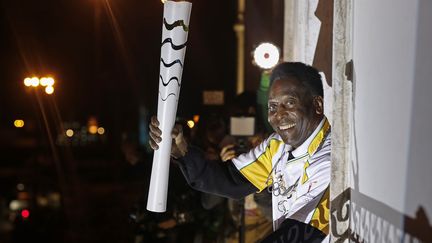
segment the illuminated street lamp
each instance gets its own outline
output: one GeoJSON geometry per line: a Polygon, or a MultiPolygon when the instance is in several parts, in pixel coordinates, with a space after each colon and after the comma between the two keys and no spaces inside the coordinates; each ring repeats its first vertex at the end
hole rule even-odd
{"type": "Polygon", "coordinates": [[[50,95],[54,92],[54,90],[53,86],[48,86],[46,87],[45,88],[45,92],[50,95]]]}
{"type": "Polygon", "coordinates": [[[270,43],[262,43],[254,50],[253,55],[255,64],[262,69],[267,70],[272,68],[279,62],[280,54],[279,49],[274,45],[270,43]]]}
{"type": "Polygon", "coordinates": [[[20,128],[24,127],[24,121],[20,119],[18,119],[14,121],[14,125],[16,128],[20,128]]]}
{"type": "Polygon", "coordinates": [[[30,87],[32,84],[32,79],[27,77],[27,78],[24,79],[24,82],[25,86],[30,87]]]}
{"type": "Polygon", "coordinates": [[[98,127],[96,125],[92,125],[88,127],[88,130],[90,134],[96,134],[98,131],[98,127]]]}
{"type": "Polygon", "coordinates": [[[103,127],[99,127],[97,128],[97,132],[99,135],[103,135],[105,133],[105,129],[103,127]]]}
{"type": "Polygon", "coordinates": [[[195,125],[195,122],[192,120],[188,120],[187,122],[187,126],[192,129],[195,125]]]}
{"type": "Polygon", "coordinates": [[[270,71],[273,67],[277,65],[280,59],[280,52],[278,47],[273,44],[269,43],[261,43],[253,52],[253,63],[259,67],[262,71],[261,72],[260,85],[257,91],[257,96],[258,114],[262,120],[265,126],[267,131],[273,131],[267,120],[267,108],[268,92],[270,84],[270,71]]]}
{"type": "Polygon", "coordinates": [[[39,79],[37,77],[33,77],[32,79],[31,77],[31,81],[30,84],[31,82],[31,86],[35,87],[39,86],[39,79]]]}
{"type": "Polygon", "coordinates": [[[67,129],[66,132],[65,131],[67,137],[72,137],[74,135],[74,131],[71,129],[67,129]]]}
{"type": "Polygon", "coordinates": [[[49,95],[53,94],[54,90],[53,84],[54,86],[55,80],[51,77],[40,77],[42,78],[34,77],[28,77],[24,79],[24,85],[28,87],[36,87],[40,86],[45,87],[44,89],[45,93],[49,95]]]}
{"type": "Polygon", "coordinates": [[[47,86],[47,78],[44,77],[40,79],[40,82],[41,86],[47,86]]]}
{"type": "Polygon", "coordinates": [[[53,78],[52,77],[48,77],[47,79],[46,77],[47,85],[48,86],[53,86],[55,82],[53,78]]]}

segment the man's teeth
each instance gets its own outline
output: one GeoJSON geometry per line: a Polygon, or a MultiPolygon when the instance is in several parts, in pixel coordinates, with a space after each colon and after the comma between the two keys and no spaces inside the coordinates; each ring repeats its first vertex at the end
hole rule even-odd
{"type": "Polygon", "coordinates": [[[297,123],[294,123],[285,125],[279,127],[280,130],[283,130],[291,128],[295,126],[296,124],[297,123]]]}

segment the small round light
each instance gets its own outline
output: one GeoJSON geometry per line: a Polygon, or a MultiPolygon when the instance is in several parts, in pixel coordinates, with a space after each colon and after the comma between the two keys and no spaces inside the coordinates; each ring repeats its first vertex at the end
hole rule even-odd
{"type": "Polygon", "coordinates": [[[97,133],[101,135],[103,135],[105,133],[105,129],[102,127],[98,127],[97,129],[97,133]]]}
{"type": "Polygon", "coordinates": [[[193,117],[193,121],[196,123],[198,123],[200,118],[200,115],[194,115],[193,117]]]}
{"type": "Polygon", "coordinates": [[[45,92],[50,95],[53,94],[54,90],[53,86],[46,86],[45,88],[45,92]]]}
{"type": "Polygon", "coordinates": [[[16,188],[17,186],[17,190],[22,191],[25,189],[25,185],[21,183],[17,184],[16,188]]]}
{"type": "Polygon", "coordinates": [[[37,77],[33,77],[32,79],[31,77],[31,86],[36,87],[39,85],[39,79],[37,77]]]}
{"type": "Polygon", "coordinates": [[[44,77],[40,79],[40,85],[43,86],[47,86],[48,85],[48,81],[47,78],[44,77]]]}
{"type": "Polygon", "coordinates": [[[20,128],[24,127],[24,121],[19,119],[18,119],[14,121],[14,126],[18,128],[20,128]]]}
{"type": "Polygon", "coordinates": [[[46,85],[49,86],[53,86],[55,82],[53,78],[51,77],[47,77],[46,80],[46,85]]]}
{"type": "Polygon", "coordinates": [[[270,43],[261,43],[255,50],[253,54],[255,63],[261,68],[266,69],[270,69],[272,68],[278,63],[280,55],[279,49],[274,45],[270,43]]]}
{"type": "Polygon", "coordinates": [[[28,218],[30,215],[30,211],[26,209],[25,209],[21,211],[21,216],[24,218],[28,218]]]}
{"type": "Polygon", "coordinates": [[[74,131],[71,129],[67,129],[66,132],[65,131],[67,137],[72,137],[74,135],[74,131]]]}
{"type": "Polygon", "coordinates": [[[27,77],[27,78],[24,79],[24,82],[25,86],[30,87],[32,84],[32,79],[27,77]]]}
{"type": "Polygon", "coordinates": [[[98,127],[94,125],[92,125],[88,127],[88,130],[90,134],[96,134],[97,132],[98,127]]]}
{"type": "Polygon", "coordinates": [[[13,211],[18,210],[20,209],[21,205],[20,201],[18,200],[12,200],[9,204],[9,209],[13,211]]]}
{"type": "Polygon", "coordinates": [[[188,120],[187,122],[187,126],[192,129],[195,125],[195,122],[192,120],[188,120]]]}

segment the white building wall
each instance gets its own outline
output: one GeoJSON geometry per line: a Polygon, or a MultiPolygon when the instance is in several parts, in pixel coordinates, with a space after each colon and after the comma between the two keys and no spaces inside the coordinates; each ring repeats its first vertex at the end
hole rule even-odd
{"type": "MultiPolygon", "coordinates": [[[[432,150],[432,62],[432,0],[334,0],[333,67],[332,159],[331,206],[332,242],[409,242],[414,238],[427,242],[432,241],[430,234],[432,230],[432,163],[429,155],[432,150]],[[353,59],[353,82],[346,75],[346,64],[353,59]]],[[[305,38],[314,35],[309,32],[299,31],[303,28],[314,26],[311,22],[301,20],[313,19],[309,6],[315,6],[315,1],[303,1],[285,0],[285,31],[284,60],[308,61],[302,56],[296,54],[305,50],[314,50],[313,45],[306,46],[300,37],[305,38]],[[309,18],[302,18],[306,12],[309,18]]]]}
{"type": "Polygon", "coordinates": [[[365,194],[391,206],[400,211],[404,209],[409,150],[411,115],[413,96],[415,61],[417,14],[417,1],[407,0],[385,0],[379,1],[363,0],[354,2],[353,41],[353,56],[355,72],[354,86],[355,106],[355,126],[357,142],[359,169],[358,175],[359,191],[365,194]]]}
{"type": "Polygon", "coordinates": [[[432,131],[430,126],[432,119],[432,36],[432,30],[431,26],[432,20],[432,1],[424,0],[420,0],[418,4],[418,10],[416,50],[414,73],[414,79],[413,96],[411,110],[410,139],[410,148],[408,156],[407,183],[407,188],[405,202],[405,212],[413,216],[420,204],[424,207],[429,217],[429,223],[432,223],[432,164],[430,156],[432,149],[432,131]]]}
{"type": "Polygon", "coordinates": [[[352,110],[353,114],[351,154],[352,158],[353,178],[350,182],[351,191],[350,220],[351,234],[358,240],[368,242],[400,242],[410,238],[430,237],[432,217],[432,163],[430,157],[432,146],[432,130],[430,126],[432,119],[432,32],[430,27],[432,7],[432,0],[362,0],[353,2],[352,47],[352,56],[354,65],[353,100],[352,110]],[[420,233],[411,229],[421,229],[420,233]]]}

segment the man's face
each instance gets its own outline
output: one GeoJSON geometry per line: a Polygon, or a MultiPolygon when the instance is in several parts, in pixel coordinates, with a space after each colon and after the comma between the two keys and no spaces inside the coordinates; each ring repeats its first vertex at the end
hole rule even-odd
{"type": "Polygon", "coordinates": [[[321,96],[312,96],[311,92],[296,79],[294,78],[284,78],[274,81],[270,89],[268,103],[268,118],[269,122],[273,128],[282,138],[284,142],[296,148],[302,144],[313,132],[323,118],[323,101],[321,96]]]}

